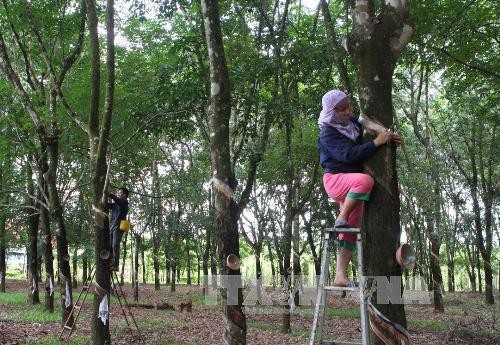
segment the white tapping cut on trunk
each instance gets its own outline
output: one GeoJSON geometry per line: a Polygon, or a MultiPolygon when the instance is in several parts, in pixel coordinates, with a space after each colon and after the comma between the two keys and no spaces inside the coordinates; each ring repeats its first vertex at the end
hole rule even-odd
{"type": "Polygon", "coordinates": [[[106,325],[109,314],[108,307],[108,300],[107,293],[102,299],[100,303],[99,308],[98,318],[100,318],[102,323],[105,325],[106,325]]]}
{"type": "Polygon", "coordinates": [[[72,303],[71,299],[70,290],[70,286],[68,281],[66,281],[65,301],[65,307],[68,308],[71,304],[72,303]]]}
{"type": "Polygon", "coordinates": [[[370,119],[366,114],[361,113],[358,119],[358,122],[366,129],[374,134],[378,134],[382,132],[387,131],[387,128],[378,123],[374,120],[370,119]]]}
{"type": "Polygon", "coordinates": [[[53,277],[51,276],[50,275],[49,280],[50,296],[52,296],[54,292],[54,288],[53,277]]]}

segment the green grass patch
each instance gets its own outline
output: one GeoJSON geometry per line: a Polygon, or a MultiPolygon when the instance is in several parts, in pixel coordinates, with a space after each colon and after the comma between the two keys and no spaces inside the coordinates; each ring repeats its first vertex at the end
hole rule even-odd
{"type": "Polygon", "coordinates": [[[433,320],[420,320],[408,319],[408,324],[414,327],[422,328],[431,330],[436,331],[441,331],[446,329],[446,325],[441,321],[433,320]]]}
{"type": "Polygon", "coordinates": [[[61,316],[60,312],[50,313],[44,310],[44,304],[38,304],[34,306],[28,306],[19,310],[11,311],[6,314],[6,318],[16,321],[30,322],[39,323],[56,323],[61,321],[61,316]]]}
{"type": "Polygon", "coordinates": [[[291,336],[294,337],[296,337],[309,338],[310,334],[310,330],[292,330],[291,336]]]}
{"type": "Polygon", "coordinates": [[[0,304],[15,305],[26,305],[28,301],[28,297],[27,293],[13,292],[7,292],[5,293],[0,293],[0,304]]]}
{"type": "Polygon", "coordinates": [[[360,318],[360,314],[359,310],[351,309],[343,309],[327,308],[326,311],[326,317],[330,317],[351,318],[360,318]]]}
{"type": "MultiPolygon", "coordinates": [[[[52,337],[50,338],[46,338],[28,341],[23,344],[26,345],[59,345],[68,344],[67,342],[61,341],[57,338],[56,337],[52,337]]],[[[70,339],[69,344],[78,345],[89,345],[92,343],[91,340],[84,338],[86,337],[79,336],[75,336],[73,335],[70,339]]]]}

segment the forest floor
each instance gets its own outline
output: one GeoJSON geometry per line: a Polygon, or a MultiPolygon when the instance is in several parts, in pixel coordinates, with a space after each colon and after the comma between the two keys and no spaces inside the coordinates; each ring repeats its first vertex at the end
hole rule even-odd
{"type": "MultiPolygon", "coordinates": [[[[178,285],[175,292],[171,292],[169,287],[164,286],[158,291],[154,291],[154,285],[140,285],[139,306],[133,306],[132,310],[146,344],[209,345],[221,344],[223,317],[219,304],[212,305],[205,303],[201,288],[197,286],[178,285]],[[179,305],[192,300],[192,312],[180,312],[179,305]],[[167,305],[172,306],[174,310],[160,309],[167,305]],[[151,310],[146,306],[157,307],[151,310]]],[[[484,306],[484,295],[477,293],[448,293],[444,296],[445,304],[445,314],[434,314],[432,305],[422,305],[414,304],[405,306],[409,329],[413,344],[435,345],[440,344],[500,344],[500,331],[498,299],[495,306],[484,306]]],[[[42,305],[32,307],[26,304],[28,283],[24,281],[7,280],[7,294],[0,293],[0,345],[27,344],[60,344],[57,340],[61,330],[59,311],[52,314],[43,311],[43,291],[41,291],[42,305]]],[[[282,316],[279,307],[268,307],[259,311],[254,308],[247,313],[247,341],[249,345],[286,344],[307,344],[312,322],[312,308],[297,308],[291,318],[291,334],[281,334],[280,329],[282,316]]],[[[327,319],[325,323],[326,339],[341,339],[345,341],[352,341],[360,338],[359,325],[359,310],[355,298],[333,296],[328,300],[327,319]]],[[[110,330],[113,344],[136,344],[140,342],[132,337],[126,326],[125,320],[118,306],[116,298],[111,297],[110,330]]],[[[71,338],[70,344],[90,344],[92,300],[89,295],[78,320],[76,329],[71,338]]],[[[132,288],[128,283],[123,288],[128,301],[132,304],[132,288]]],[[[59,310],[60,303],[56,294],[56,310],[59,310]]],[[[78,296],[80,288],[74,290],[74,299],[78,296]]]]}

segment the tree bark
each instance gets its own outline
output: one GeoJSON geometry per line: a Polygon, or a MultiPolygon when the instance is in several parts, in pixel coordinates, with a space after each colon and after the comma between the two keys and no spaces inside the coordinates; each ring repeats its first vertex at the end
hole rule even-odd
{"type": "Polygon", "coordinates": [[[142,263],[142,280],[143,284],[146,284],[147,282],[147,275],[146,266],[145,253],[145,249],[143,243],[141,243],[140,251],[142,263]]]}
{"type": "MultiPolygon", "coordinates": [[[[51,313],[54,312],[54,289],[55,285],[54,278],[54,269],[53,260],[54,260],[52,244],[52,235],[50,225],[50,218],[49,211],[43,206],[40,210],[41,229],[43,233],[45,250],[44,255],[45,273],[46,277],[45,290],[45,310],[51,313]]],[[[39,180],[44,190],[44,194],[48,196],[48,191],[43,176],[45,168],[41,168],[39,172],[39,180]]],[[[41,157],[40,162],[46,161],[41,166],[47,165],[46,158],[41,157]]]]}
{"type": "MultiPolygon", "coordinates": [[[[203,254],[202,264],[203,274],[203,295],[207,295],[208,293],[208,281],[209,271],[208,269],[210,256],[211,238],[211,226],[208,226],[206,232],[206,237],[205,246],[203,254]]],[[[211,199],[211,191],[210,194],[210,205],[212,204],[211,199]]]]}
{"type": "Polygon", "coordinates": [[[439,264],[439,250],[441,243],[440,237],[436,234],[431,234],[430,239],[431,244],[430,251],[430,267],[432,275],[432,287],[434,298],[434,312],[439,313],[444,313],[443,292],[443,287],[441,271],[439,264]]]}
{"type": "MultiPolygon", "coordinates": [[[[380,14],[376,17],[374,1],[355,0],[351,2],[353,29],[348,41],[348,50],[358,70],[358,78],[360,105],[361,110],[375,118],[388,129],[393,123],[392,89],[392,76],[401,51],[406,45],[413,31],[410,25],[406,1],[382,2],[380,14]]],[[[394,254],[400,241],[400,205],[396,166],[396,156],[394,147],[387,145],[380,149],[365,165],[365,169],[375,179],[375,185],[370,196],[370,201],[367,205],[363,223],[363,238],[364,242],[363,255],[365,259],[364,272],[360,272],[361,275],[390,277],[395,276],[401,277],[401,268],[397,265],[394,254]]],[[[403,304],[376,304],[374,295],[372,302],[386,317],[406,328],[407,323],[403,304]]],[[[381,344],[381,340],[372,332],[372,344],[381,344]]]]}
{"type": "MultiPolygon", "coordinates": [[[[5,279],[6,273],[6,247],[5,232],[6,216],[2,213],[0,213],[0,293],[5,293],[6,291],[5,279]]],[[[1,174],[1,170],[0,169],[0,174],[1,174]]],[[[0,176],[1,179],[1,175],[0,176]]]]}
{"type": "Polygon", "coordinates": [[[276,286],[276,274],[274,260],[274,256],[271,247],[271,241],[269,237],[266,239],[268,252],[271,267],[272,283],[274,289],[276,286]]]}
{"type": "Polygon", "coordinates": [[[185,246],[186,256],[187,274],[187,285],[191,285],[192,284],[191,279],[191,259],[188,240],[186,240],[186,248],[185,246]]]}
{"type": "Polygon", "coordinates": [[[177,266],[177,262],[175,258],[174,257],[172,261],[171,272],[171,277],[170,292],[175,292],[176,290],[176,284],[177,266]]]}
{"type": "MultiPolygon", "coordinates": [[[[0,207],[0,293],[6,293],[5,277],[6,279],[6,248],[7,244],[5,231],[6,227],[7,216],[4,211],[4,207],[0,207]]],[[[0,163],[0,190],[4,189],[6,185],[6,179],[8,164],[10,165],[10,160],[8,155],[5,160],[6,163],[0,163]]],[[[8,204],[8,199],[6,195],[0,195],[0,204],[8,204]]]]}
{"type": "Polygon", "coordinates": [[[135,250],[134,254],[135,260],[134,259],[133,279],[134,299],[137,303],[138,302],[139,298],[139,253],[141,245],[141,240],[140,235],[136,234],[134,234],[135,242],[135,250]]]}
{"type": "MultiPolygon", "coordinates": [[[[160,290],[160,268],[159,261],[160,239],[160,234],[162,230],[162,226],[161,199],[153,199],[153,206],[154,218],[153,223],[151,227],[152,236],[153,252],[153,262],[154,274],[155,290],[160,290]]],[[[158,167],[158,163],[155,159],[152,166],[152,184],[153,190],[157,195],[161,195],[160,191],[159,176],[158,167]]]]}
{"type": "Polygon", "coordinates": [[[122,265],[120,275],[120,286],[123,286],[124,284],[124,273],[127,255],[128,234],[128,232],[126,232],[124,238],[125,236],[123,243],[123,252],[122,265]]]}
{"type": "MultiPolygon", "coordinates": [[[[46,143],[49,159],[49,168],[45,176],[47,184],[50,203],[49,208],[51,216],[55,223],[56,228],[57,256],[59,267],[62,317],[62,324],[66,323],[72,309],[73,304],[71,275],[70,266],[70,258],[66,232],[66,228],[63,213],[63,208],[60,202],[59,195],[57,188],[57,169],[59,157],[58,148],[58,140],[59,132],[57,128],[53,128],[53,137],[47,138],[46,143]]],[[[69,320],[69,325],[72,325],[73,320],[69,320]]]]}
{"type": "Polygon", "coordinates": [[[92,342],[96,345],[102,345],[111,343],[109,328],[109,318],[106,314],[99,317],[99,309],[101,302],[105,304],[106,298],[109,302],[111,285],[109,268],[111,263],[109,218],[107,214],[108,208],[108,202],[107,179],[109,172],[106,160],[114,101],[115,69],[114,22],[114,0],[107,0],[106,7],[106,61],[107,75],[104,108],[102,119],[99,118],[100,91],[100,47],[98,37],[98,20],[95,0],[86,0],[90,45],[91,70],[90,111],[88,126],[93,195],[92,206],[94,213],[93,229],[95,236],[95,276],[96,292],[94,296],[92,318],[92,342]]]}
{"type": "MultiPolygon", "coordinates": [[[[213,176],[213,182],[215,213],[216,222],[219,233],[219,254],[221,273],[233,277],[241,282],[240,270],[229,269],[226,264],[226,258],[232,254],[239,257],[239,239],[238,226],[239,210],[234,199],[234,191],[236,183],[231,167],[229,140],[229,121],[231,113],[231,103],[228,72],[225,57],[220,22],[218,0],[202,0],[202,8],[206,40],[209,56],[211,91],[208,112],[210,135],[210,148],[213,176]]],[[[247,330],[245,314],[242,309],[242,293],[239,288],[236,296],[230,296],[231,300],[238,302],[228,304],[228,292],[233,294],[236,292],[222,289],[221,292],[224,317],[224,333],[223,338],[225,343],[233,345],[246,344],[246,334],[247,330]]]]}
{"type": "Polygon", "coordinates": [[[293,269],[295,293],[294,298],[294,304],[299,307],[299,291],[302,287],[303,282],[300,260],[300,224],[298,215],[294,218],[293,225],[293,269]]]}
{"type": "Polygon", "coordinates": [[[39,304],[40,302],[38,284],[39,279],[38,276],[38,266],[37,262],[38,258],[37,249],[37,244],[39,220],[39,214],[38,210],[42,207],[37,200],[41,197],[40,193],[35,193],[35,189],[33,184],[31,163],[29,161],[26,166],[27,168],[27,190],[28,196],[26,202],[29,207],[28,215],[29,243],[27,253],[27,259],[28,279],[30,283],[30,289],[28,295],[28,300],[31,305],[39,304]]]}

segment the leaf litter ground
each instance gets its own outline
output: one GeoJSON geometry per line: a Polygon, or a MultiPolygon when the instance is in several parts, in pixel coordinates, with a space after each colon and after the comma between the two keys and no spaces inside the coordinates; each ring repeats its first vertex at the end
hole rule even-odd
{"type": "MultiPolygon", "coordinates": [[[[153,285],[140,285],[139,306],[131,308],[146,344],[156,344],[217,345],[221,344],[223,315],[218,305],[207,305],[204,301],[201,288],[197,286],[177,285],[177,292],[170,292],[170,287],[162,286],[160,291],[155,291],[153,285]],[[192,312],[180,312],[180,304],[192,301],[192,312]],[[172,306],[174,310],[164,309],[172,306]]],[[[445,314],[433,313],[433,305],[410,305],[405,307],[409,324],[408,328],[414,344],[436,345],[441,344],[500,344],[500,328],[498,320],[499,306],[484,306],[483,295],[476,293],[450,293],[445,296],[445,314]]],[[[291,334],[280,333],[282,318],[280,307],[256,308],[249,310],[247,317],[248,332],[247,343],[251,345],[279,345],[307,344],[312,320],[312,308],[296,309],[291,318],[291,334]]],[[[0,303],[0,344],[6,345],[23,344],[54,344],[61,330],[58,320],[59,315],[59,301],[55,301],[56,316],[50,321],[41,321],[26,315],[33,308],[26,304],[0,303]]],[[[354,341],[360,337],[356,299],[331,296],[328,302],[328,315],[325,325],[326,339],[340,339],[346,341],[354,341]]],[[[135,344],[140,342],[129,331],[116,299],[112,297],[110,315],[110,330],[113,344],[135,344]]],[[[89,295],[79,318],[70,342],[74,344],[91,344],[91,330],[92,301],[89,295]]],[[[28,291],[28,282],[9,280],[7,284],[7,293],[24,293],[28,291]]],[[[128,301],[133,305],[132,288],[128,283],[123,288],[128,301]]],[[[75,299],[80,289],[75,289],[75,299]]]]}

